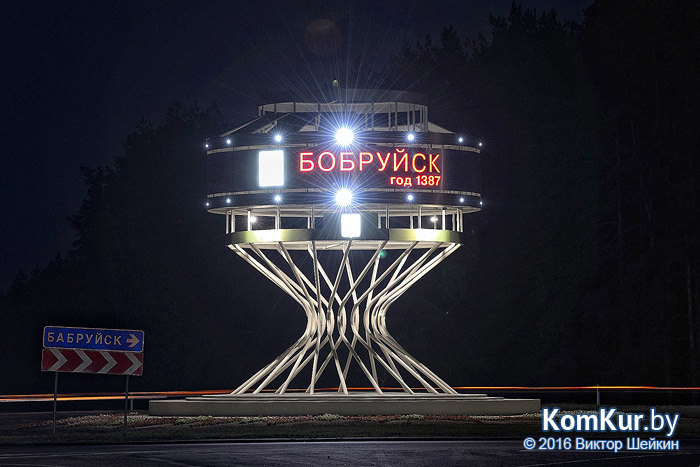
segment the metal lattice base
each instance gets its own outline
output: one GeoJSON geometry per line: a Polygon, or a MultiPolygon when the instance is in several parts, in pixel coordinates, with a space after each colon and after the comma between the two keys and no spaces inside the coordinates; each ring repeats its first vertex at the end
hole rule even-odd
{"type": "MultiPolygon", "coordinates": [[[[406,393],[415,394],[402,375],[411,375],[430,394],[458,394],[452,388],[404,349],[389,333],[386,326],[386,317],[389,307],[414,284],[458,248],[460,244],[435,242],[427,248],[425,242],[413,242],[401,247],[399,257],[390,262],[380,259],[385,248],[397,249],[397,245],[387,245],[388,241],[378,242],[370,259],[362,264],[360,272],[355,274],[351,265],[350,252],[353,248],[352,239],[333,243],[310,241],[288,247],[284,242],[250,243],[229,245],[231,249],[290,296],[303,308],[308,320],[303,335],[290,347],[237,388],[232,394],[259,393],[274,384],[281,382],[275,389],[275,394],[284,394],[293,380],[304,371],[309,372],[307,393],[314,394],[317,382],[323,373],[331,367],[337,375],[339,392],[348,395],[348,371],[353,363],[359,367],[368,382],[378,395],[383,393],[378,380],[377,367],[382,368],[406,393]],[[331,250],[342,249],[342,258],[335,271],[330,276],[319,259],[321,254],[332,254],[331,250]],[[304,257],[293,260],[290,250],[298,254],[305,245],[304,257]],[[306,275],[299,264],[311,262],[310,269],[306,275]],[[278,252],[277,265],[270,257],[270,250],[278,252]]],[[[357,264],[357,257],[353,257],[353,263],[357,264]]]]}

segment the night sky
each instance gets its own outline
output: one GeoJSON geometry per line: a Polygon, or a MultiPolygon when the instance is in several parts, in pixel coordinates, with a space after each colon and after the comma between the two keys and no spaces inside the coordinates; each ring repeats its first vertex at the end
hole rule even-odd
{"type": "MultiPolygon", "coordinates": [[[[255,114],[260,93],[315,85],[311,81],[327,82],[360,59],[362,70],[378,72],[403,42],[423,41],[428,34],[436,43],[443,27],[453,24],[461,38],[476,38],[478,33],[489,34],[489,15],[507,15],[511,0],[481,1],[287,2],[3,2],[2,13],[3,144],[0,215],[0,288],[5,290],[20,267],[29,272],[36,265],[41,267],[60,251],[63,255],[71,246],[74,237],[66,218],[78,210],[85,193],[79,167],[110,165],[121,150],[121,142],[143,117],[157,123],[170,103],[197,101],[204,107],[216,102],[232,126],[255,114]],[[331,21],[339,31],[339,47],[331,52],[309,32],[321,20],[331,21]]],[[[562,18],[580,21],[588,1],[535,0],[523,2],[523,6],[540,11],[554,7],[562,18]]]]}

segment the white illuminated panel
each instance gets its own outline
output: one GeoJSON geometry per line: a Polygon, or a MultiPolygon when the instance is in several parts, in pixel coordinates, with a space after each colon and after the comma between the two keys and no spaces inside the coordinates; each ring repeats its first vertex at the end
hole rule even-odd
{"type": "Polygon", "coordinates": [[[341,236],[347,238],[355,238],[361,236],[361,218],[360,214],[341,214],[341,236]]]}
{"type": "Polygon", "coordinates": [[[259,151],[259,186],[261,187],[284,186],[284,151],[282,150],[259,151]]]}

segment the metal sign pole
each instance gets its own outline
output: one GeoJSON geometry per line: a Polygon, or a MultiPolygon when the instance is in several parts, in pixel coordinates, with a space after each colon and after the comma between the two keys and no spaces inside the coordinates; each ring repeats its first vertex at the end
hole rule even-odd
{"type": "Polygon", "coordinates": [[[54,384],[54,389],[53,410],[53,417],[52,434],[56,434],[56,422],[57,400],[57,387],[58,373],[57,371],[53,373],[55,373],[54,384]]]}
{"type": "Polygon", "coordinates": [[[125,395],[124,416],[124,422],[123,435],[126,436],[127,432],[127,424],[128,406],[128,402],[129,380],[129,375],[126,375],[125,395]]]}

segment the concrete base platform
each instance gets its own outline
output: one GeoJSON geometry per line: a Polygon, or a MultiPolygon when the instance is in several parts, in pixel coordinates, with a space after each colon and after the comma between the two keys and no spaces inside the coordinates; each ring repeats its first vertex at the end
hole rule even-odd
{"type": "Polygon", "coordinates": [[[499,397],[489,397],[484,394],[420,394],[416,395],[391,393],[380,395],[372,393],[352,393],[348,395],[333,393],[318,393],[313,395],[305,394],[271,394],[217,395],[188,398],[184,400],[152,400],[149,404],[149,415],[170,416],[223,416],[318,415],[326,413],[348,415],[420,414],[425,415],[512,415],[528,413],[538,413],[540,409],[540,399],[507,399],[499,397]]]}

